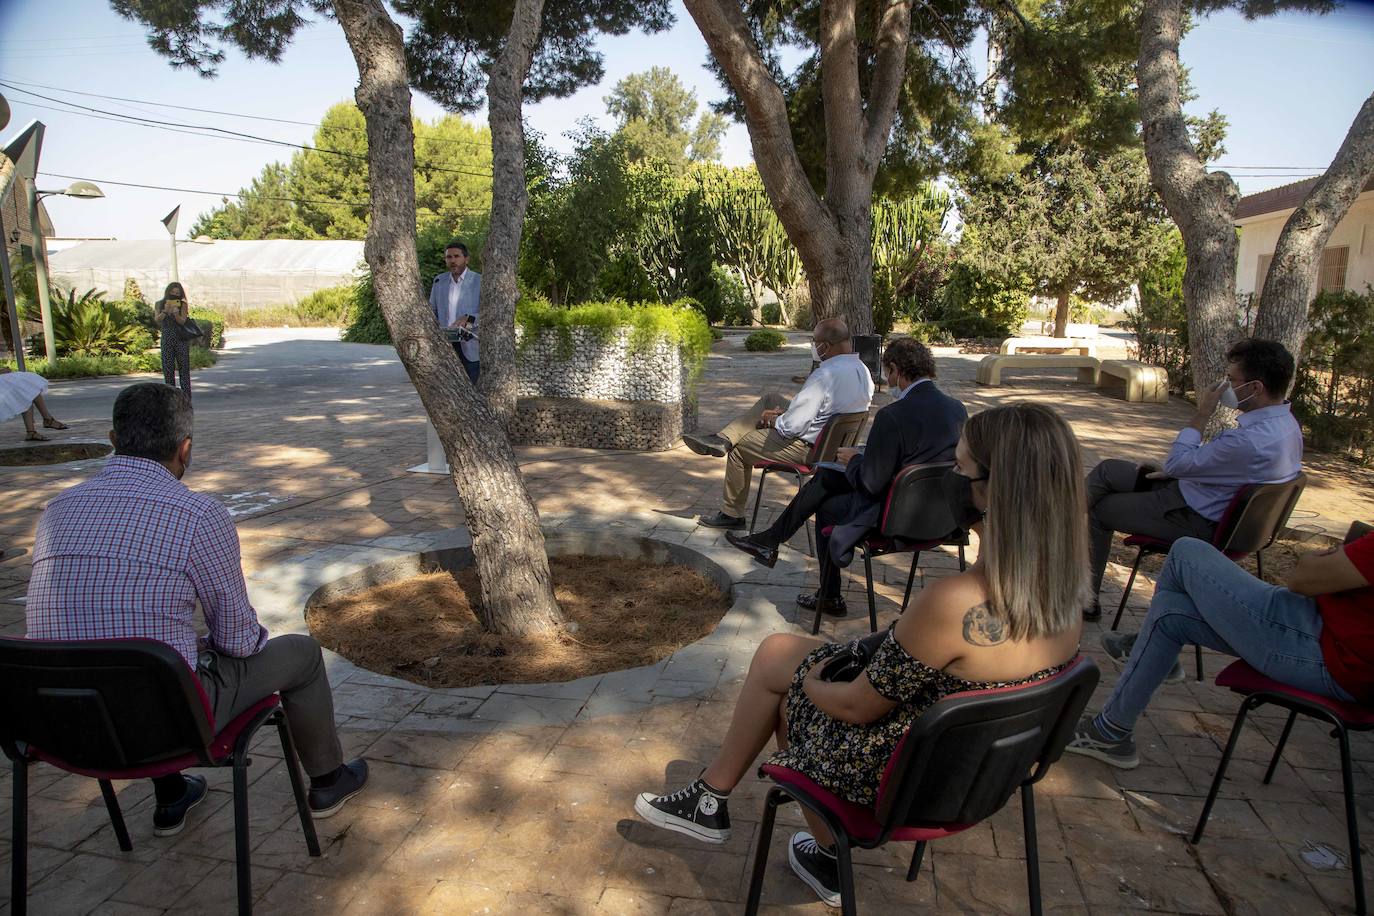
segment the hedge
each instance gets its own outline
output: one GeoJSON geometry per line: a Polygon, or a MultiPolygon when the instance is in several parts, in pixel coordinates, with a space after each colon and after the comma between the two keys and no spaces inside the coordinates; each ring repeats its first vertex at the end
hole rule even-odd
{"type": "MultiPolygon", "coordinates": [[[[162,369],[160,352],[155,349],[141,353],[98,356],[81,356],[59,357],[52,366],[42,357],[30,357],[26,359],[25,370],[52,380],[128,375],[139,373],[160,373],[162,369]]],[[[193,347],[190,352],[192,369],[203,369],[214,365],[218,357],[213,351],[200,347],[193,347]]],[[[12,369],[17,369],[16,363],[11,359],[0,363],[12,369]]]]}

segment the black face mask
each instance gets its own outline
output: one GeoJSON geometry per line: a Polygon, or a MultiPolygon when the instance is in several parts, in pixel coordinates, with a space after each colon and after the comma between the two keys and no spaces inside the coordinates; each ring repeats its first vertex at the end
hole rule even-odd
{"type": "Polygon", "coordinates": [[[952,468],[942,477],[942,485],[946,501],[957,524],[963,529],[968,529],[984,519],[985,511],[978,508],[973,500],[972,485],[975,481],[987,480],[987,476],[971,479],[952,468]]]}

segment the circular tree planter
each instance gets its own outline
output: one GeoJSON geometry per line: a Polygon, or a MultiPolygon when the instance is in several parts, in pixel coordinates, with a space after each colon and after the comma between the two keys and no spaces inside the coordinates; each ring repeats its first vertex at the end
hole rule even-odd
{"type": "Polygon", "coordinates": [[[711,560],[690,548],[623,533],[555,531],[545,536],[557,592],[570,623],[566,630],[529,638],[501,637],[483,631],[470,610],[480,599],[470,548],[462,547],[415,554],[370,566],[319,587],[305,603],[306,622],[321,644],[364,669],[431,687],[463,687],[484,684],[558,682],[654,663],[712,632],[731,606],[731,575],[711,560]]]}
{"type": "Polygon", "coordinates": [[[107,457],[114,449],[108,442],[90,441],[60,441],[56,442],[42,442],[0,449],[0,467],[38,467],[107,457]]]}

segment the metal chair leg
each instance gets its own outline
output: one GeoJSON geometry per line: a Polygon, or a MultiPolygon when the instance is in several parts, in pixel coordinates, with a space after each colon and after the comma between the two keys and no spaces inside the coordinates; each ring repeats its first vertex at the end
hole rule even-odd
{"type": "Polygon", "coordinates": [[[877,624],[871,556],[867,548],[862,548],[865,569],[867,590],[866,590],[870,621],[870,632],[877,632],[877,624]]]}
{"type": "Polygon", "coordinates": [[[241,744],[235,751],[233,762],[233,796],[238,910],[239,916],[251,916],[253,906],[251,872],[251,856],[250,849],[247,770],[248,762],[246,745],[241,744]]]}
{"type": "Polygon", "coordinates": [[[293,738],[283,710],[278,710],[276,714],[276,724],[286,766],[290,779],[298,814],[310,856],[319,857],[321,852],[300,769],[300,765],[293,738]]]}
{"type": "Polygon", "coordinates": [[[1207,821],[1223,780],[1225,771],[1229,763],[1245,721],[1247,713],[1261,703],[1253,697],[1247,697],[1242,702],[1227,744],[1220,761],[1206,800],[1194,832],[1190,842],[1195,845],[1200,841],[1207,821]]]}
{"type": "Polygon", "coordinates": [[[961,572],[962,572],[967,570],[965,554],[965,546],[961,544],[957,547],[959,568],[961,572]]]}
{"type": "Polygon", "coordinates": [[[13,775],[11,877],[10,912],[16,916],[25,916],[27,901],[27,863],[28,859],[27,830],[28,799],[27,778],[28,763],[20,759],[13,762],[13,775]]]}
{"type": "Polygon", "coordinates": [[[1196,643],[1195,648],[1196,676],[1196,680],[1201,683],[1204,679],[1204,667],[1202,651],[1202,646],[1196,643]]]}
{"type": "Polygon", "coordinates": [[[761,470],[757,488],[753,511],[749,527],[749,534],[756,532],[757,516],[758,516],[766,478],[769,472],[768,467],[761,470]]]}
{"type": "Polygon", "coordinates": [[[1028,781],[1022,784],[1021,795],[1023,818],[1023,830],[1026,860],[1029,903],[1032,916],[1042,916],[1042,900],[1038,854],[1038,839],[1034,807],[1033,784],[1028,781]]]}
{"type": "Polygon", "coordinates": [[[1271,781],[1298,714],[1297,710],[1291,710],[1262,782],[1268,785],[1271,781]]]}
{"type": "Polygon", "coordinates": [[[1256,552],[1256,556],[1257,576],[1260,580],[1264,580],[1263,555],[1262,549],[1256,552]]]}
{"type": "Polygon", "coordinates": [[[833,831],[840,884],[842,916],[856,916],[856,905],[852,857],[848,838],[842,830],[833,831]]]}
{"type": "Polygon", "coordinates": [[[913,882],[917,879],[922,863],[927,844],[927,841],[920,841],[916,843],[912,859],[906,878],[906,882],[913,882]]]}
{"type": "Polygon", "coordinates": [[[775,786],[766,795],[763,817],[759,825],[754,864],[745,912],[746,916],[755,916],[758,911],[776,814],[777,807],[790,800],[783,790],[775,786]]]}
{"type": "MultiPolygon", "coordinates": [[[[808,555],[814,558],[817,550],[814,537],[812,530],[812,521],[809,519],[802,523],[807,536],[808,550],[808,555]]],[[[800,495],[804,482],[803,476],[797,473],[796,478],[798,495],[800,495]]]]}
{"type": "Polygon", "coordinates": [[[914,576],[917,568],[920,554],[919,550],[913,552],[913,557],[906,585],[900,612],[904,614],[904,612],[908,604],[914,580],[914,576]]]}
{"type": "Polygon", "coordinates": [[[131,851],[133,847],[124,821],[119,803],[110,781],[105,778],[98,781],[117,841],[120,849],[126,852],[131,851]]]}
{"type": "Polygon", "coordinates": [[[1351,866],[1353,878],[1356,904],[1356,913],[1360,916],[1365,916],[1367,910],[1364,886],[1357,811],[1356,811],[1349,740],[1346,728],[1338,722],[1337,727],[1341,756],[1344,796],[1351,866]]]}
{"type": "Polygon", "coordinates": [[[1122,616],[1141,562],[1145,551],[1143,548],[1138,548],[1137,554],[1120,603],[1111,627],[1113,631],[1117,629],[1122,616]]]}

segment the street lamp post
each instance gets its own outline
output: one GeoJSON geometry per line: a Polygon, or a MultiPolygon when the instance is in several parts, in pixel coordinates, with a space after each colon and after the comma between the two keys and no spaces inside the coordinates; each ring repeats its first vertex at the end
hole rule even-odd
{"type": "Polygon", "coordinates": [[[94,183],[83,181],[76,181],[66,189],[55,191],[38,191],[34,182],[27,181],[30,228],[34,242],[33,253],[37,288],[47,361],[50,366],[57,360],[52,319],[46,251],[46,245],[39,220],[38,204],[43,197],[58,195],[84,199],[104,198],[104,194],[94,183]]]}

